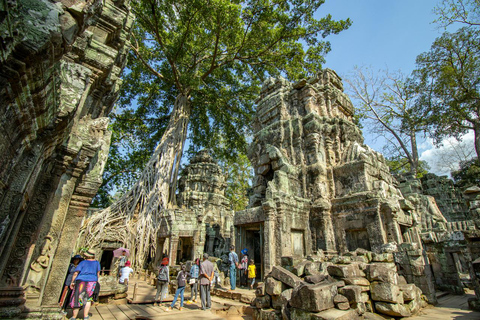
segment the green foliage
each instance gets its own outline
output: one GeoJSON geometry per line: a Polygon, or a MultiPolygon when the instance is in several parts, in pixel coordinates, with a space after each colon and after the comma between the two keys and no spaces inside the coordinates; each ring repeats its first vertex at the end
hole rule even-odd
{"type": "MultiPolygon", "coordinates": [[[[431,129],[429,133],[434,140],[436,144],[440,144],[445,137],[458,137],[470,130],[474,130],[476,139],[480,135],[480,127],[480,31],[472,28],[462,28],[454,33],[446,32],[434,42],[429,52],[417,56],[417,67],[414,74],[420,98],[416,106],[417,118],[422,120],[431,129]]],[[[477,155],[480,150],[477,146],[477,155]]]]}
{"type": "Polygon", "coordinates": [[[474,158],[467,161],[460,162],[460,170],[452,171],[451,175],[457,187],[464,189],[468,188],[472,186],[480,186],[480,160],[474,158]]]}
{"type": "Polygon", "coordinates": [[[176,98],[180,93],[188,97],[191,108],[188,136],[190,153],[203,148],[211,150],[214,156],[230,161],[241,158],[246,152],[246,138],[249,134],[254,102],[258,95],[262,81],[271,76],[284,76],[290,79],[296,79],[317,73],[324,61],[324,55],[330,51],[330,44],[322,39],[331,34],[336,34],[350,26],[351,20],[335,21],[330,15],[316,20],[313,15],[324,1],[272,1],[182,0],[139,0],[131,3],[136,19],[133,31],[131,50],[118,105],[118,110],[113,122],[114,138],[104,178],[106,182],[100,192],[100,197],[108,191],[125,189],[134,181],[163,134],[176,98]]]}
{"type": "MultiPolygon", "coordinates": [[[[391,173],[395,175],[399,175],[412,172],[410,167],[411,165],[407,158],[396,157],[398,158],[394,158],[386,159],[388,165],[391,173]]],[[[429,172],[430,168],[427,162],[421,160],[418,162],[418,166],[416,170],[416,178],[420,178],[429,172]]]]}
{"type": "Polygon", "coordinates": [[[438,14],[438,19],[434,21],[440,24],[440,25],[445,27],[450,25],[454,23],[459,23],[468,25],[473,26],[480,26],[480,0],[443,0],[439,5],[434,8],[434,13],[438,14]]]}
{"type": "Polygon", "coordinates": [[[249,200],[247,194],[248,190],[251,186],[251,181],[253,177],[253,169],[247,156],[243,154],[239,154],[237,158],[233,160],[228,160],[221,163],[228,175],[227,182],[227,187],[225,191],[225,196],[229,199],[234,211],[238,211],[246,209],[249,200]]]}

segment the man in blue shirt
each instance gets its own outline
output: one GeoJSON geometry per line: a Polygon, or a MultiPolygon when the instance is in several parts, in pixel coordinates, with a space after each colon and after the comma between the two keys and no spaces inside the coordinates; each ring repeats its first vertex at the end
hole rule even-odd
{"type": "Polygon", "coordinates": [[[230,267],[230,277],[231,291],[235,290],[236,286],[236,275],[238,264],[238,255],[235,253],[233,244],[230,247],[229,259],[230,267]]]}

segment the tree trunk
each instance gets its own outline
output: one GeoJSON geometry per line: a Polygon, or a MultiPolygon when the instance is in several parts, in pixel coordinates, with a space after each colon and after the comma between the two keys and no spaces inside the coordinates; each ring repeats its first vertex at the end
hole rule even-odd
{"type": "Polygon", "coordinates": [[[474,124],[474,138],[475,148],[477,156],[477,160],[478,160],[480,164],[480,121],[476,121],[474,124]]]}
{"type": "Polygon", "coordinates": [[[134,256],[130,257],[135,267],[143,268],[150,248],[155,246],[158,230],[164,210],[172,207],[175,203],[176,180],[187,134],[187,130],[191,111],[190,98],[188,94],[179,94],[176,99],[167,128],[153,154],[135,185],[111,206],[92,215],[86,225],[88,237],[86,243],[88,247],[95,247],[104,239],[106,233],[111,234],[130,248],[136,248],[134,256]]]}
{"type": "Polygon", "coordinates": [[[415,131],[412,129],[410,134],[411,150],[410,172],[414,177],[417,177],[419,161],[417,144],[415,131]]]}

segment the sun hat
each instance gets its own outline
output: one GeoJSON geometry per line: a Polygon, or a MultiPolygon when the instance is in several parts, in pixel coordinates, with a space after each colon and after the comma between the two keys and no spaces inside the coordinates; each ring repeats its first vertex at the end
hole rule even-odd
{"type": "Polygon", "coordinates": [[[88,249],[87,251],[83,253],[85,257],[92,258],[90,257],[95,257],[96,253],[94,249],[88,249]]]}
{"type": "Polygon", "coordinates": [[[130,261],[126,261],[125,266],[129,267],[130,265],[131,267],[131,262],[130,261]]]}
{"type": "Polygon", "coordinates": [[[78,254],[74,256],[73,257],[72,259],[83,259],[81,255],[78,254]]]}
{"type": "Polygon", "coordinates": [[[245,249],[242,249],[241,252],[244,256],[245,255],[249,252],[248,251],[245,247],[245,249]]]}

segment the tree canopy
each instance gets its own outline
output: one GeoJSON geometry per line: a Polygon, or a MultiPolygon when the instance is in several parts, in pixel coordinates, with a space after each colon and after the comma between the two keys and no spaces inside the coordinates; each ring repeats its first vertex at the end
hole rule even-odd
{"type": "Polygon", "coordinates": [[[424,129],[421,121],[414,117],[413,110],[418,94],[411,85],[411,80],[400,72],[391,72],[384,70],[378,72],[366,67],[356,67],[346,81],[349,86],[348,92],[356,104],[358,118],[367,122],[370,132],[389,141],[384,148],[384,152],[392,159],[398,162],[392,168],[397,166],[404,171],[406,167],[413,175],[417,175],[417,170],[420,166],[417,143],[417,137],[424,129]]]}
{"type": "Polygon", "coordinates": [[[420,96],[417,102],[416,109],[417,118],[422,120],[430,128],[429,132],[436,144],[440,144],[445,137],[454,137],[459,138],[469,130],[473,130],[475,137],[475,147],[478,158],[480,154],[480,33],[480,29],[464,27],[453,33],[445,32],[442,36],[436,39],[430,50],[418,56],[416,69],[413,73],[420,96]]]}
{"type": "Polygon", "coordinates": [[[459,23],[464,24],[470,26],[480,26],[480,0],[443,0],[434,9],[434,13],[438,14],[438,19],[434,21],[438,23],[442,26],[446,27],[450,25],[455,23],[459,23]]]}

